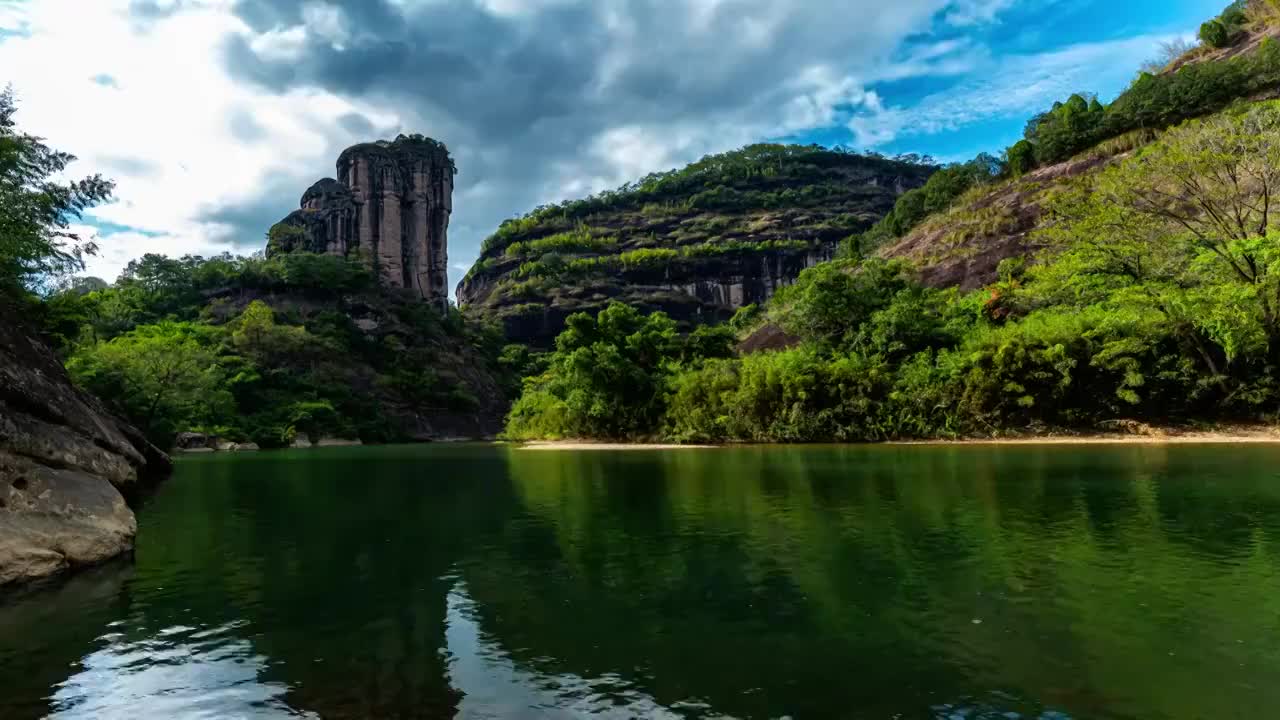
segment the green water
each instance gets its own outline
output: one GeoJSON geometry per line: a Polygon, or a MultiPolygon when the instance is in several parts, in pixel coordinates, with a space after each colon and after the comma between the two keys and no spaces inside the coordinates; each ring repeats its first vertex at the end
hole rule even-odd
{"type": "Polygon", "coordinates": [[[531,452],[487,445],[344,449],[183,459],[174,477],[140,513],[141,535],[135,562],[107,566],[52,588],[0,598],[0,718],[573,718],[1068,718],[1215,719],[1275,717],[1280,713],[1280,447],[971,447],[763,448],[661,452],[531,452]]]}

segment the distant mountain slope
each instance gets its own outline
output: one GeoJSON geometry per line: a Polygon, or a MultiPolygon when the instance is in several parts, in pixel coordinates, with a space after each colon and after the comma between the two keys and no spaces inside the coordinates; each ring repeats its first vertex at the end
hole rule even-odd
{"type": "MultiPolygon", "coordinates": [[[[937,287],[979,288],[996,280],[998,263],[1007,258],[1030,257],[1043,248],[1035,233],[1046,221],[1042,205],[1050,193],[1132,155],[1160,137],[1165,128],[1193,119],[1280,97],[1280,29],[1269,25],[1241,32],[1230,46],[1218,49],[1198,46],[1157,74],[1144,73],[1104,111],[1091,144],[1069,158],[1037,167],[1017,176],[977,188],[958,199],[948,210],[931,215],[903,235],[881,245],[875,252],[881,257],[909,259],[917,266],[925,283],[937,287]]],[[[1071,110],[1069,101],[1040,116],[1036,120],[1069,124],[1054,116],[1071,110]]],[[[1014,145],[1005,158],[1016,154],[1014,145]]]]}
{"type": "Polygon", "coordinates": [[[922,186],[936,168],[927,165],[803,146],[756,145],[734,152],[708,157],[681,170],[653,175],[609,193],[539,209],[524,218],[507,221],[486,242],[480,259],[458,287],[458,300],[470,313],[500,319],[510,340],[548,346],[570,314],[582,311],[594,312],[616,299],[649,311],[663,310],[681,322],[713,322],[728,319],[738,307],[765,301],[807,267],[831,258],[842,239],[867,229],[889,211],[903,191],[922,186]]]}

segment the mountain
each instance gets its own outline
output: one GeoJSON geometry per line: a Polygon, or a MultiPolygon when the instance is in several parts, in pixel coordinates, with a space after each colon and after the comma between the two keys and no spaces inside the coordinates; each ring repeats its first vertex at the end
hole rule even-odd
{"type": "Polygon", "coordinates": [[[442,309],[447,307],[447,232],[452,209],[453,180],[456,168],[445,144],[420,135],[400,135],[394,140],[359,144],[342,151],[337,161],[337,180],[328,177],[315,183],[302,195],[301,208],[270,229],[267,255],[297,251],[359,257],[377,272],[383,286],[409,289],[442,309]]]}
{"type": "Polygon", "coordinates": [[[1105,169],[1134,156],[1161,137],[1165,129],[1185,121],[1224,112],[1239,112],[1256,103],[1280,97],[1280,17],[1266,16],[1231,33],[1222,48],[1202,44],[1171,60],[1159,73],[1141,72],[1132,85],[1108,106],[1094,105],[1090,111],[1074,112],[1086,102],[1078,95],[1031,120],[1027,139],[1006,151],[1006,158],[1016,158],[1020,146],[1038,142],[1036,149],[1045,159],[1022,172],[978,188],[959,198],[952,206],[929,216],[900,236],[883,241],[875,254],[911,261],[925,285],[973,290],[997,281],[999,262],[1009,258],[1035,259],[1046,246],[1040,233],[1053,219],[1045,214],[1046,202],[1060,191],[1088,180],[1105,169]],[[1069,138],[1045,155],[1049,130],[1069,138]]]}
{"type": "Polygon", "coordinates": [[[738,308],[768,300],[779,288],[792,282],[802,270],[833,257],[841,240],[868,228],[889,211],[904,192],[922,186],[937,168],[929,165],[831,150],[813,146],[753,145],[734,152],[710,156],[679,170],[651,175],[611,192],[538,209],[522,218],[506,221],[484,244],[480,258],[457,288],[457,299],[469,314],[500,320],[509,340],[541,347],[549,346],[571,313],[597,311],[615,299],[647,311],[662,310],[683,324],[727,321],[738,308]]]}

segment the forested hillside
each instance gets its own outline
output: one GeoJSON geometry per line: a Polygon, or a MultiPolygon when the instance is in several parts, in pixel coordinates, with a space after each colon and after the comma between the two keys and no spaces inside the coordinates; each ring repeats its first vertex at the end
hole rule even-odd
{"type": "Polygon", "coordinates": [[[480,259],[458,287],[458,300],[472,314],[501,320],[510,339],[546,347],[564,326],[565,318],[578,311],[598,312],[610,301],[621,301],[649,311],[662,310],[682,324],[723,322],[744,305],[762,302],[808,267],[832,257],[842,239],[868,228],[890,210],[902,192],[922,186],[936,168],[915,159],[894,160],[805,146],[757,145],[710,157],[679,170],[652,175],[618,189],[585,199],[541,208],[526,216],[505,222],[484,244],[480,259]]]}
{"type": "Polygon", "coordinates": [[[977,187],[946,207],[920,212],[904,199],[889,217],[859,239],[860,247],[886,257],[908,259],[920,269],[924,283],[940,287],[957,285],[970,290],[997,280],[996,266],[1005,258],[1032,255],[1044,245],[1035,231],[1044,224],[1047,197],[1079,176],[1096,173],[1158,139],[1163,130],[1191,118],[1202,117],[1239,104],[1280,97],[1280,10],[1268,0],[1236,3],[1202,27],[1202,44],[1189,47],[1176,43],[1164,47],[1163,55],[1142,69],[1128,89],[1106,106],[1090,94],[1075,94],[1028,121],[1024,138],[1004,151],[1004,171],[989,185],[977,187]]]}
{"type": "Polygon", "coordinates": [[[67,356],[67,367],[78,382],[115,405],[158,443],[170,443],[178,433],[193,431],[268,448],[288,445],[301,435],[379,442],[493,434],[499,425],[509,389],[499,384],[501,337],[465,323],[456,310],[446,317],[410,292],[381,287],[365,264],[336,256],[293,253],[267,259],[226,256],[170,258],[149,255],[133,262],[111,287],[79,281],[48,299],[44,309],[49,334],[67,356]]]}

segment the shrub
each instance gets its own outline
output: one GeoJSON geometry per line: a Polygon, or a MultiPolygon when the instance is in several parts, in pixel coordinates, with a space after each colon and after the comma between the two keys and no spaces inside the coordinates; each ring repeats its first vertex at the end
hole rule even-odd
{"type": "Polygon", "coordinates": [[[1215,18],[1202,24],[1197,35],[1204,44],[1214,48],[1224,48],[1229,45],[1231,36],[1230,32],[1226,24],[1220,19],[1215,18]]]}

